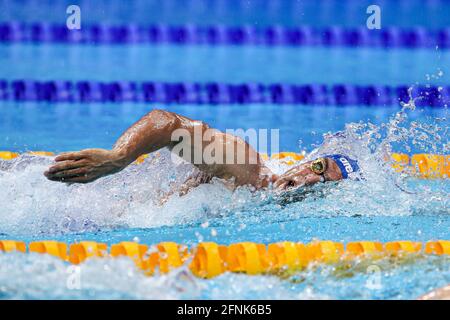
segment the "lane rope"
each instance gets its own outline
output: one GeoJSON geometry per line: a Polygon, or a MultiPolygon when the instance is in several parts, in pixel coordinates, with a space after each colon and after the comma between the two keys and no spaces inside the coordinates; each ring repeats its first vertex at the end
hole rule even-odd
{"type": "Polygon", "coordinates": [[[186,246],[172,242],[164,242],[151,246],[134,242],[123,242],[111,245],[108,252],[108,244],[91,241],[83,241],[71,244],[55,241],[42,241],[30,242],[27,247],[26,242],[10,240],[0,240],[0,253],[25,252],[51,255],[69,263],[77,265],[91,258],[120,257],[127,257],[133,260],[137,268],[141,269],[146,275],[152,275],[157,272],[164,273],[187,264],[194,275],[203,278],[212,278],[226,272],[246,273],[250,275],[279,273],[289,271],[299,271],[312,264],[335,263],[357,259],[379,259],[385,257],[401,257],[409,254],[424,255],[450,255],[450,241],[444,240],[430,241],[425,243],[410,241],[396,241],[384,243],[371,241],[362,241],[350,242],[346,244],[330,241],[316,241],[306,244],[295,242],[283,241],[266,245],[252,242],[233,243],[227,246],[211,242],[203,242],[190,249],[186,246]]]}
{"type": "Polygon", "coordinates": [[[307,26],[289,27],[276,26],[262,27],[255,27],[251,25],[237,26],[212,25],[208,26],[194,25],[119,25],[97,24],[84,25],[81,30],[69,30],[65,24],[55,24],[43,22],[36,22],[32,23],[11,21],[0,23],[0,42],[9,43],[27,42],[36,43],[95,44],[125,44],[148,43],[156,44],[165,43],[180,45],[235,45],[294,46],[335,46],[354,47],[411,48],[450,48],[450,30],[446,28],[431,30],[424,27],[405,28],[392,26],[383,28],[379,30],[370,30],[364,26],[358,27],[351,27],[333,26],[320,28],[307,26]]]}
{"type": "MultiPolygon", "coordinates": [[[[60,103],[90,103],[94,102],[107,103],[137,102],[175,104],[209,104],[213,105],[224,104],[281,104],[348,106],[398,106],[400,102],[407,102],[411,99],[408,92],[409,86],[365,85],[341,84],[330,85],[318,84],[304,84],[300,85],[277,83],[270,84],[252,83],[233,84],[225,83],[182,83],[119,81],[108,82],[90,81],[65,81],[61,80],[45,81],[19,79],[14,80],[0,79],[0,100],[7,101],[22,101],[60,103]]],[[[412,87],[411,96],[416,98],[416,106],[446,107],[450,100],[450,86],[432,86],[425,85],[412,87]]]]}

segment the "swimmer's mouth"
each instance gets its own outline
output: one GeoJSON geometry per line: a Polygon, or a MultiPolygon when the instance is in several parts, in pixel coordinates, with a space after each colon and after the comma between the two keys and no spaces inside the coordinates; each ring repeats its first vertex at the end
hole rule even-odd
{"type": "Polygon", "coordinates": [[[308,198],[313,198],[315,199],[320,198],[324,198],[328,193],[327,191],[329,186],[339,183],[334,181],[328,181],[330,182],[308,186],[303,186],[289,187],[285,189],[281,190],[274,190],[273,198],[277,204],[286,205],[291,203],[298,202],[302,201],[308,198]]]}

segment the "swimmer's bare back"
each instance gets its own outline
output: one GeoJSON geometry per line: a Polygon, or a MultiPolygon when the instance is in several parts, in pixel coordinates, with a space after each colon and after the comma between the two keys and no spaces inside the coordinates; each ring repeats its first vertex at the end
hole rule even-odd
{"type": "MultiPolygon", "coordinates": [[[[153,110],[127,129],[117,141],[111,150],[101,149],[88,149],[76,152],[62,153],[55,158],[56,163],[44,173],[49,180],[70,183],[87,183],[92,182],[102,177],[116,173],[124,169],[141,155],[151,153],[165,147],[173,151],[180,141],[173,138],[173,133],[179,130],[190,135],[191,156],[184,155],[183,158],[198,167],[205,176],[218,178],[233,181],[234,187],[249,185],[259,188],[267,187],[276,177],[265,165],[261,157],[250,145],[240,138],[211,128],[203,122],[190,119],[175,113],[162,110],[153,110]],[[195,155],[203,155],[206,147],[216,150],[223,150],[222,159],[213,163],[206,161],[202,157],[194,159],[195,155]],[[197,134],[207,135],[208,139],[200,139],[199,143],[194,142],[197,134]]],[[[197,179],[198,183],[205,182],[205,179],[197,179]]],[[[187,186],[194,187],[195,183],[187,186]]]]}

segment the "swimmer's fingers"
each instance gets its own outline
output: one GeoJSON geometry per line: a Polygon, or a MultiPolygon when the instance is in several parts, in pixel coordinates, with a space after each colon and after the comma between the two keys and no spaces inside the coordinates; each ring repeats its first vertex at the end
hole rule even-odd
{"type": "Polygon", "coordinates": [[[97,179],[95,178],[90,177],[86,175],[84,176],[74,177],[66,179],[62,182],[68,183],[69,185],[73,183],[88,183],[92,182],[97,179]]]}
{"type": "Polygon", "coordinates": [[[111,174],[122,170],[124,166],[116,162],[114,156],[110,151],[102,149],[87,149],[79,152],[62,154],[55,158],[56,163],[47,170],[44,174],[49,180],[74,183],[86,183],[91,182],[103,176],[111,174]]]}
{"type": "Polygon", "coordinates": [[[49,168],[47,172],[50,174],[53,174],[60,171],[75,169],[83,167],[87,165],[87,162],[83,160],[78,160],[80,161],[62,161],[55,164],[49,168]]]}
{"type": "Polygon", "coordinates": [[[71,182],[72,178],[73,179],[77,177],[69,177],[63,176],[65,177],[58,176],[60,177],[56,176],[48,176],[47,179],[51,181],[60,182],[71,182]]]}
{"type": "Polygon", "coordinates": [[[62,153],[55,157],[55,161],[57,162],[71,160],[80,160],[86,157],[86,154],[82,151],[78,152],[70,152],[62,153]]]}
{"type": "Polygon", "coordinates": [[[47,178],[52,181],[63,182],[69,184],[69,185],[73,183],[88,183],[93,181],[97,179],[86,174],[82,175],[76,176],[51,176],[47,178]]]}
{"type": "Polygon", "coordinates": [[[70,170],[63,170],[57,171],[52,173],[48,172],[45,173],[46,177],[50,179],[50,180],[55,179],[61,179],[80,176],[87,175],[89,171],[87,167],[81,167],[83,168],[79,168],[70,170]]]}
{"type": "Polygon", "coordinates": [[[83,176],[81,177],[74,177],[61,180],[55,180],[53,181],[57,181],[65,183],[70,186],[70,185],[75,184],[86,184],[92,182],[93,180],[83,176]]]}

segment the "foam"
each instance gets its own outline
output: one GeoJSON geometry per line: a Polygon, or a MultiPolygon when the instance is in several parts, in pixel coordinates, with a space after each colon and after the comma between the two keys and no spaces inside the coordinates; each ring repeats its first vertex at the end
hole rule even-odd
{"type": "MultiPolygon", "coordinates": [[[[163,150],[148,157],[142,165],[130,165],[120,173],[100,179],[90,184],[77,184],[69,185],[48,181],[42,174],[52,162],[52,157],[41,157],[24,154],[12,160],[0,162],[0,217],[2,221],[0,232],[9,235],[25,235],[58,234],[102,230],[121,227],[144,228],[202,223],[209,220],[219,221],[225,216],[229,216],[228,222],[239,221],[258,223],[278,222],[303,216],[349,216],[358,215],[369,216],[378,215],[397,216],[417,214],[450,214],[449,184],[446,180],[418,182],[396,172],[386,160],[394,144],[408,146],[413,144],[422,148],[424,152],[431,151],[445,153],[448,140],[440,127],[429,127],[416,123],[409,127],[401,126],[407,117],[406,111],[413,103],[405,105],[402,110],[394,115],[389,123],[378,126],[368,123],[349,123],[342,132],[326,134],[322,145],[313,150],[303,161],[307,161],[324,154],[343,153],[357,160],[365,177],[364,181],[343,181],[337,184],[328,183],[318,186],[322,191],[299,202],[281,206],[274,202],[270,193],[266,191],[251,192],[249,188],[242,187],[232,193],[218,181],[199,186],[183,197],[173,194],[164,205],[160,200],[168,191],[179,186],[191,175],[196,173],[196,168],[184,162],[172,163],[169,150],[163,150]],[[418,131],[426,133],[417,136],[418,131]]],[[[282,173],[291,166],[270,159],[266,164],[276,173],[282,173]]]]}
{"type": "Polygon", "coordinates": [[[148,299],[232,299],[237,297],[250,298],[256,293],[261,297],[269,297],[275,299],[297,299],[301,294],[289,291],[281,280],[275,277],[261,276],[252,277],[227,273],[212,280],[205,280],[194,277],[185,267],[176,269],[167,274],[162,274],[152,277],[145,276],[141,271],[137,269],[131,259],[126,258],[104,259],[90,259],[78,267],[73,267],[51,256],[31,253],[26,255],[12,253],[8,254],[0,253],[0,263],[2,267],[0,274],[0,299],[148,299]]]}

